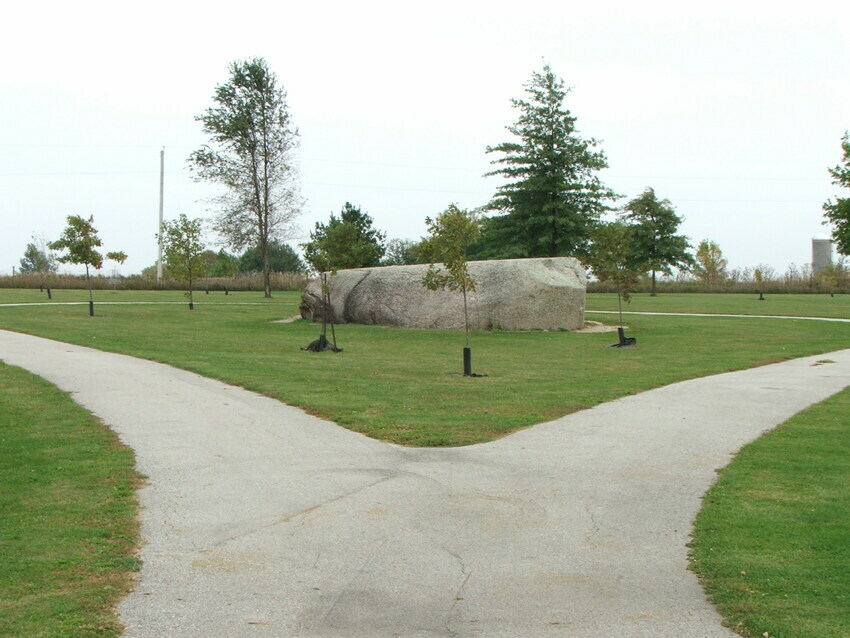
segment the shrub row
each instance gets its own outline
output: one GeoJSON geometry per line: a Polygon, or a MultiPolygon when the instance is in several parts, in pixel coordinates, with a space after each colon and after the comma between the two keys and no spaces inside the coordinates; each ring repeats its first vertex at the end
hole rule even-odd
{"type": "MultiPolygon", "coordinates": [[[[32,289],[36,288],[81,289],[87,288],[85,276],[79,275],[31,273],[0,277],[0,288],[13,288],[32,289]]],[[[186,282],[165,278],[158,283],[154,278],[135,275],[127,277],[110,277],[99,275],[92,277],[93,289],[105,290],[110,289],[137,290],[186,290],[186,282]]],[[[199,278],[194,284],[195,290],[221,291],[225,290],[242,291],[263,291],[263,275],[256,273],[239,275],[232,277],[219,277],[199,278]]],[[[284,291],[299,291],[305,289],[307,278],[301,273],[282,272],[271,274],[271,285],[273,290],[284,291]]]]}
{"type": "MultiPolygon", "coordinates": [[[[780,279],[764,281],[760,283],[752,281],[738,281],[730,279],[710,284],[699,280],[684,280],[666,279],[657,281],[657,293],[712,293],[781,294],[821,294],[850,293],[850,281],[835,282],[814,278],[809,280],[788,280],[780,279]]],[[[610,282],[588,281],[587,292],[616,292],[616,286],[610,282]]],[[[651,281],[643,279],[632,292],[648,294],[651,290],[651,281]]]]}

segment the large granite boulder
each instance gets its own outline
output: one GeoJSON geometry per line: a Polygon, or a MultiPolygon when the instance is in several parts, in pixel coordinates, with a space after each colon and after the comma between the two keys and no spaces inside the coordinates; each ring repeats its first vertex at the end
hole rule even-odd
{"type": "MultiPolygon", "coordinates": [[[[469,262],[469,271],[476,282],[476,290],[467,295],[471,329],[531,330],[536,329],[582,329],[584,322],[586,275],[583,265],[575,258],[536,258],[469,262]]],[[[330,291],[330,315],[334,322],[389,325],[409,328],[460,329],[464,328],[463,299],[461,293],[447,290],[430,291],[421,284],[428,265],[411,265],[342,270],[328,276],[330,291]]],[[[307,286],[300,309],[302,317],[318,321],[322,318],[321,286],[317,279],[307,286]]]]}

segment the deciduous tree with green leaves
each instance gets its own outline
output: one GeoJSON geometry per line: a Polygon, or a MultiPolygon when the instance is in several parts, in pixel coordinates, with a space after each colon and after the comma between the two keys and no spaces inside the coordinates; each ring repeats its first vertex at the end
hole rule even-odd
{"type": "Polygon", "coordinates": [[[396,238],[388,241],[386,247],[386,251],[381,263],[386,266],[397,265],[410,265],[419,263],[421,249],[419,243],[408,239],[400,239],[396,238]]]}
{"type": "Polygon", "coordinates": [[[164,221],[162,225],[162,235],[157,237],[161,242],[165,259],[170,275],[178,280],[187,282],[189,303],[189,309],[193,311],[193,283],[196,278],[203,275],[209,263],[205,254],[206,247],[203,238],[202,219],[190,219],[182,212],[176,221],[164,221]]]}
{"type": "Polygon", "coordinates": [[[651,272],[651,295],[656,297],[656,272],[671,273],[671,267],[687,269],[693,265],[693,258],[688,251],[690,247],[687,237],[675,234],[683,219],[677,215],[670,201],[666,199],[658,200],[653,188],[646,188],[643,193],[626,204],[621,214],[621,219],[632,227],[630,235],[632,243],[631,252],[635,260],[642,266],[641,270],[651,272]]]}
{"type": "MultiPolygon", "coordinates": [[[[288,244],[274,240],[268,244],[268,263],[271,272],[303,272],[306,268],[298,254],[288,244]]],[[[245,251],[238,259],[238,271],[244,273],[262,272],[263,264],[263,257],[259,248],[255,247],[245,251]]]]}
{"type": "Polygon", "coordinates": [[[211,277],[231,277],[235,276],[239,269],[240,261],[238,257],[228,252],[222,247],[218,252],[208,249],[204,251],[204,257],[206,265],[206,274],[211,277]]]}
{"type": "Polygon", "coordinates": [[[277,86],[276,77],[262,57],[249,60],[234,62],[229,66],[230,78],[228,82],[217,87],[213,99],[216,104],[196,119],[202,123],[204,132],[210,136],[212,142],[191,154],[189,162],[198,179],[220,183],[226,187],[226,193],[217,200],[221,208],[214,227],[226,240],[231,247],[239,250],[257,246],[263,258],[264,297],[271,297],[269,251],[273,240],[284,240],[290,236],[295,218],[300,214],[302,203],[298,187],[298,171],[292,154],[297,146],[298,134],[288,110],[285,91],[277,86]]]}
{"type": "Polygon", "coordinates": [[[708,240],[702,240],[698,246],[695,257],[694,274],[707,285],[709,290],[719,284],[722,284],[727,279],[728,275],[727,271],[728,261],[724,256],[719,246],[716,242],[708,240]]]}
{"type": "Polygon", "coordinates": [[[491,258],[582,256],[587,254],[592,231],[615,194],[601,182],[597,173],[608,166],[604,152],[597,150],[598,140],[581,137],[576,128],[576,118],[563,105],[568,90],[547,64],[541,73],[534,72],[530,82],[525,85],[528,100],[513,99],[512,104],[519,112],[518,121],[506,129],[518,139],[487,148],[487,152],[502,154],[491,162],[499,167],[486,175],[504,177],[509,181],[499,188],[487,208],[502,214],[487,223],[481,254],[491,258]]]}
{"type": "MultiPolygon", "coordinates": [[[[823,206],[828,223],[832,225],[832,237],[839,253],[850,256],[850,197],[836,197],[834,202],[831,198],[823,206]]],[[[841,143],[843,154],[842,163],[828,170],[833,179],[832,184],[850,190],[850,132],[846,132],[841,143]]]]}
{"type": "Polygon", "coordinates": [[[455,204],[452,204],[435,218],[426,217],[426,225],[429,236],[424,243],[424,254],[430,263],[423,280],[423,285],[430,290],[447,289],[461,292],[463,299],[466,345],[464,361],[464,375],[471,375],[471,360],[467,293],[475,290],[475,280],[468,272],[467,250],[479,238],[481,226],[480,215],[476,212],[458,208],[455,204]]]}
{"type": "Polygon", "coordinates": [[[20,261],[20,273],[36,273],[49,274],[54,273],[58,270],[58,266],[56,258],[52,251],[48,248],[47,243],[42,239],[32,236],[33,241],[27,244],[23,257],[20,261]]]}
{"type": "Polygon", "coordinates": [[[360,207],[346,201],[338,217],[332,213],[327,224],[316,222],[315,230],[310,233],[310,241],[303,245],[305,258],[310,265],[318,272],[334,271],[344,269],[378,266],[385,253],[385,234],[373,228],[373,219],[367,214],[361,211],[360,207]]]}
{"type": "MultiPolygon", "coordinates": [[[[67,225],[59,239],[47,245],[51,250],[62,251],[67,251],[67,254],[60,255],[56,258],[60,262],[85,266],[87,283],[89,294],[89,315],[94,317],[94,307],[91,277],[91,269],[98,270],[103,266],[103,256],[97,249],[103,244],[93,224],[93,215],[86,219],[78,215],[73,215],[66,218],[67,225]]],[[[127,258],[127,254],[121,251],[107,253],[106,258],[122,264],[127,258]]]]}
{"type": "Polygon", "coordinates": [[[599,224],[594,230],[592,238],[593,242],[588,261],[594,275],[600,281],[613,283],[617,289],[620,324],[623,328],[622,301],[630,303],[630,295],[636,286],[642,270],[642,259],[633,251],[636,244],[634,237],[636,227],[619,221],[599,224]]]}

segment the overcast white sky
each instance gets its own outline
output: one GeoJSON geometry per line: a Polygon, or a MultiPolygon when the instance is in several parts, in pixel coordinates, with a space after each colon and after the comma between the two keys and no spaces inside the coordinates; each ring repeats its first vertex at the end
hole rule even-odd
{"type": "Polygon", "coordinates": [[[53,241],[62,232],[67,214],[93,215],[107,250],[125,250],[130,258],[119,272],[131,275],[156,261],[160,147],[166,147],[165,216],[209,217],[212,187],[191,181],[185,158],[206,140],[194,118],[210,106],[214,87],[226,81],[229,61],[263,55],[288,93],[290,110],[301,135],[300,164],[306,207],[300,221],[301,237],[348,201],[361,206],[390,237],[417,239],[424,233],[424,216],[437,214],[452,202],[471,208],[487,203],[500,179],[482,177],[491,168],[484,148],[511,139],[505,128],[517,118],[509,99],[524,96],[523,85],[545,60],[572,90],[566,101],[583,136],[599,138],[610,163],[602,179],[628,201],[650,185],[686,219],[681,229],[695,244],[706,237],[718,242],[733,268],[769,264],[778,271],[811,261],[810,237],[824,231],[821,205],[840,193],[826,171],[841,159],[840,138],[850,125],[850,2],[536,2],[253,2],[81,2],[16,3],[5,9],[0,44],[0,274],[10,274],[34,233],[53,241]]]}

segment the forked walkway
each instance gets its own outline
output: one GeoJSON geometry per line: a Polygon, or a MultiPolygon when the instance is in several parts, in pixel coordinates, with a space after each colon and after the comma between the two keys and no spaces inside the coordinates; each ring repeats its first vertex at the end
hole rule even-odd
{"type": "Polygon", "coordinates": [[[800,410],[850,385],[850,350],[685,382],[626,398],[521,431],[493,443],[453,449],[406,449],[369,439],[267,398],[163,365],[0,330],[0,359],[30,370],[59,386],[116,430],[136,452],[139,470],[151,479],[140,495],[143,508],[143,569],[138,589],[119,606],[129,637],[411,637],[424,636],[731,637],[688,569],[686,542],[703,493],[737,448],[800,410]]]}

